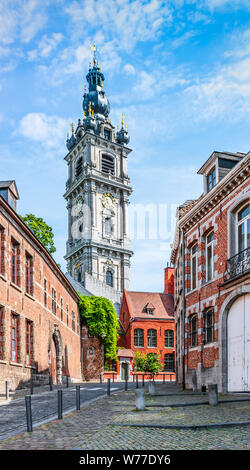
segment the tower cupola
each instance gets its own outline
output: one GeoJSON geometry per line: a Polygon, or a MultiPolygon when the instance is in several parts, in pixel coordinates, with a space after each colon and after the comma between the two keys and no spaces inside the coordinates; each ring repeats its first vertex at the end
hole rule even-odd
{"type": "Polygon", "coordinates": [[[88,93],[85,86],[85,92],[83,96],[83,109],[87,118],[89,115],[89,103],[91,103],[91,111],[93,111],[97,121],[103,122],[108,116],[110,111],[110,105],[108,99],[104,90],[103,89],[103,83],[105,78],[98,63],[96,59],[96,47],[95,44],[92,48],[93,52],[94,50],[93,65],[90,62],[88,73],[86,77],[88,84],[88,93]]]}
{"type": "Polygon", "coordinates": [[[124,126],[124,120],[125,116],[123,114],[122,116],[121,127],[119,131],[118,131],[116,135],[116,139],[119,144],[126,145],[128,144],[130,139],[127,128],[125,127],[124,126]]]}

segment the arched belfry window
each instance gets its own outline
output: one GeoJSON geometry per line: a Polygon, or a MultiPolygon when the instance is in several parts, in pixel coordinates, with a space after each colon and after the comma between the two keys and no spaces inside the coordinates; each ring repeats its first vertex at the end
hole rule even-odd
{"type": "Polygon", "coordinates": [[[113,275],[112,271],[108,270],[106,273],[106,284],[112,287],[113,287],[113,275]]]}
{"type": "Polygon", "coordinates": [[[107,174],[111,173],[113,176],[115,172],[115,164],[114,159],[112,156],[104,154],[103,156],[102,154],[101,170],[103,173],[107,173],[107,174]]]}
{"type": "Polygon", "coordinates": [[[83,164],[82,157],[80,157],[76,162],[75,172],[75,176],[76,178],[79,177],[82,172],[83,164]]]}

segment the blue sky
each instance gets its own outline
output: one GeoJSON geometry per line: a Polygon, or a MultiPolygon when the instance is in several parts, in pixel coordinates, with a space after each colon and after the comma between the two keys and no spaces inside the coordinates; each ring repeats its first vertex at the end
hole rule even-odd
{"type": "MultiPolygon", "coordinates": [[[[169,211],[187,199],[197,198],[202,193],[202,177],[195,173],[213,151],[249,152],[250,132],[250,0],[171,0],[167,1],[117,0],[48,0],[0,1],[0,179],[15,179],[20,193],[18,212],[22,214],[33,213],[42,217],[53,227],[57,249],[55,259],[65,268],[64,260],[67,226],[66,204],[63,198],[67,176],[65,139],[71,122],[83,116],[82,97],[91,54],[90,47],[95,41],[98,49],[98,58],[105,77],[104,88],[108,95],[111,106],[111,117],[114,124],[119,124],[123,112],[131,138],[129,146],[134,150],[129,157],[128,169],[133,189],[131,204],[152,204],[159,210],[160,205],[167,205],[169,211]]],[[[132,240],[131,290],[163,291],[163,270],[168,260],[172,234],[163,237],[158,231],[162,219],[158,214],[156,236],[132,240]]]]}

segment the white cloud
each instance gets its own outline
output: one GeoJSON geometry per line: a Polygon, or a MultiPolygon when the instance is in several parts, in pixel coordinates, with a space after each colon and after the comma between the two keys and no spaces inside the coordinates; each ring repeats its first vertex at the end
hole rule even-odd
{"type": "Polygon", "coordinates": [[[38,57],[47,58],[63,39],[63,35],[60,33],[53,33],[50,38],[46,35],[44,35],[39,43],[38,48],[30,51],[28,53],[28,59],[31,61],[36,60],[38,57]]]}
{"type": "Polygon", "coordinates": [[[43,1],[41,0],[26,0],[21,2],[18,0],[11,0],[8,2],[0,2],[0,41],[4,44],[10,44],[19,39],[24,43],[28,43],[44,26],[47,20],[47,16],[45,10],[49,2],[48,0],[43,1]]]}
{"type": "Polygon", "coordinates": [[[32,140],[41,144],[45,147],[51,149],[56,148],[61,146],[66,139],[66,134],[69,128],[69,124],[70,120],[64,119],[58,116],[49,116],[43,113],[29,113],[24,116],[20,121],[18,129],[16,133],[30,140],[32,140]]]}

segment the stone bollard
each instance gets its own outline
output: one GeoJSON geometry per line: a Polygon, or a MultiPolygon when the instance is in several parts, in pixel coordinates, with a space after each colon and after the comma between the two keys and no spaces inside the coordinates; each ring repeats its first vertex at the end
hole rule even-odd
{"type": "Polygon", "coordinates": [[[136,410],[140,411],[144,411],[145,409],[145,404],[144,389],[137,389],[135,390],[136,398],[136,410]]]}
{"type": "Polygon", "coordinates": [[[218,405],[218,397],[217,384],[210,384],[212,385],[208,385],[208,391],[209,405],[215,406],[218,405]]]}
{"type": "Polygon", "coordinates": [[[150,381],[149,384],[149,394],[151,395],[155,395],[156,393],[155,387],[155,383],[154,381],[150,381]]]}

